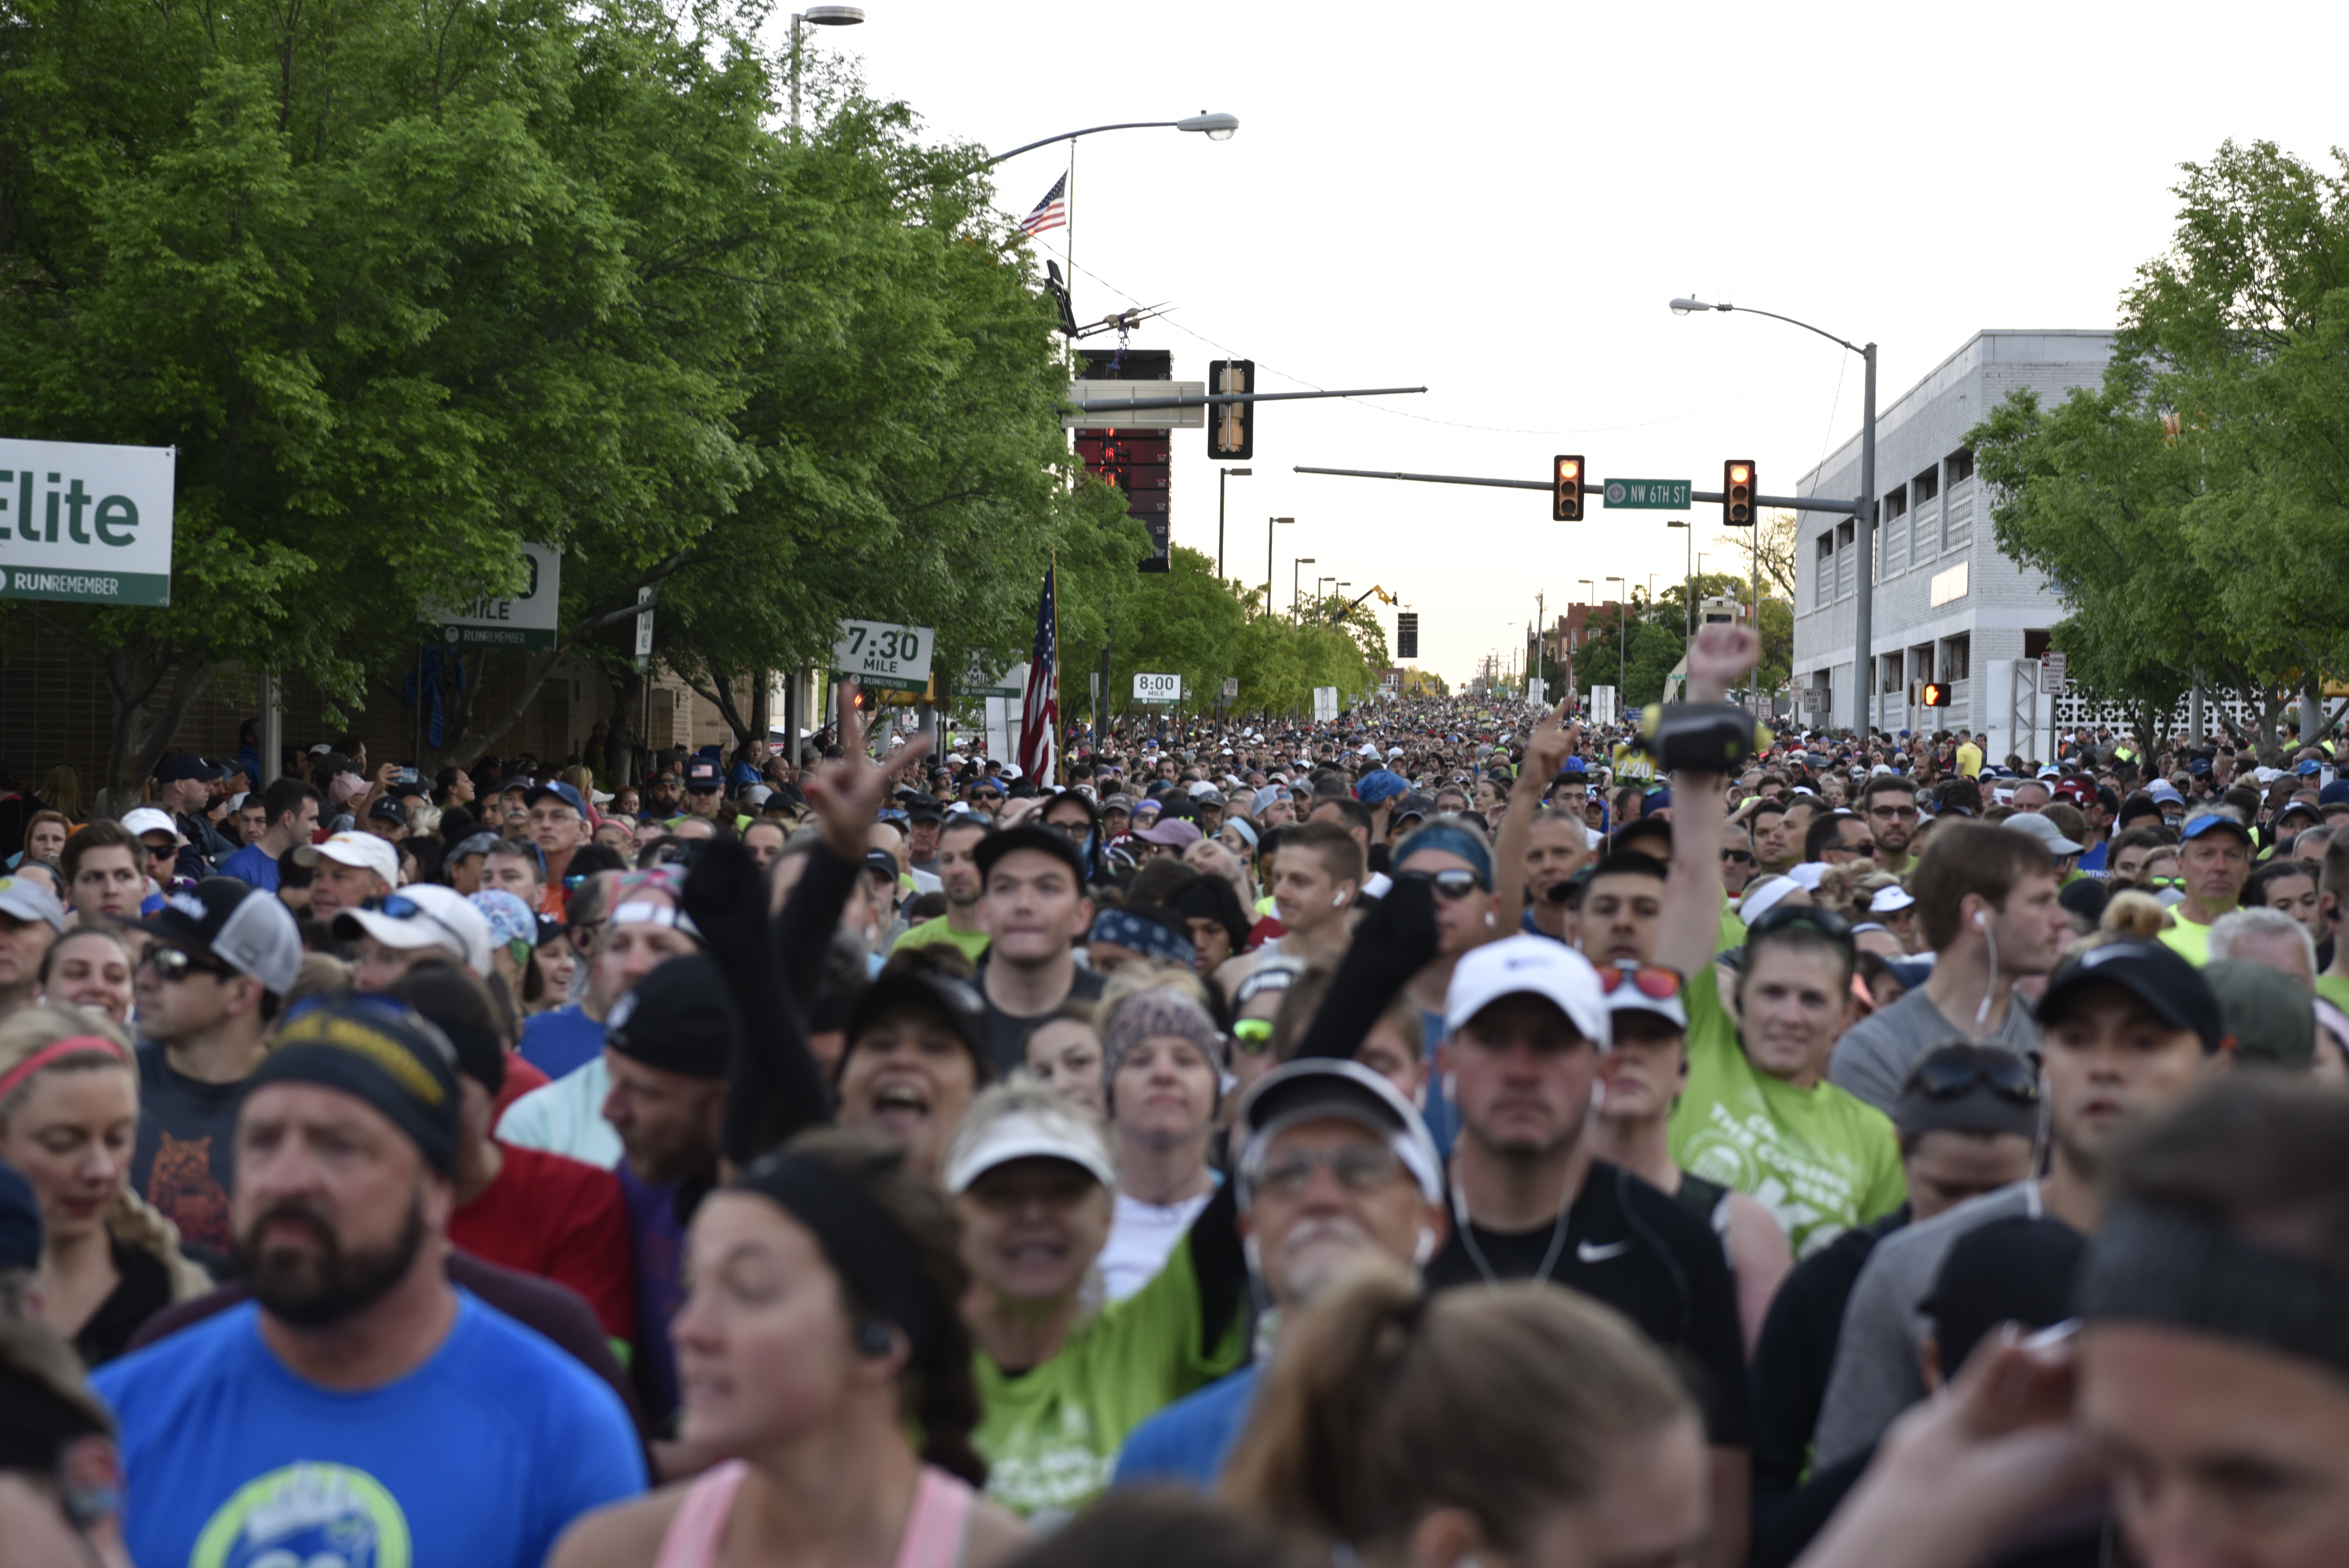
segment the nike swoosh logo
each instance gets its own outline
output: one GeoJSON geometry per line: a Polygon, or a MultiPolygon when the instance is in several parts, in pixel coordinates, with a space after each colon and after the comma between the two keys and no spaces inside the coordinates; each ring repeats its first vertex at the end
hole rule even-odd
{"type": "Polygon", "coordinates": [[[1577,1244],[1577,1256],[1582,1263],[1596,1263],[1609,1260],[1626,1254],[1630,1247],[1630,1243],[1626,1239],[1603,1245],[1597,1245],[1586,1241],[1577,1244]]]}

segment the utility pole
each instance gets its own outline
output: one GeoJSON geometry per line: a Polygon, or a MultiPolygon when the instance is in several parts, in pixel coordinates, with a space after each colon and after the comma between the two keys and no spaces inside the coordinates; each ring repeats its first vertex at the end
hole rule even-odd
{"type": "MultiPolygon", "coordinates": [[[[1860,459],[1860,506],[1855,516],[1858,537],[1857,586],[1855,607],[1856,673],[1859,674],[1858,693],[1867,711],[1855,726],[1856,734],[1863,743],[1877,722],[1876,666],[1872,645],[1873,585],[1878,505],[1876,480],[1878,346],[1872,341],[1865,346],[1865,403],[1860,459]]],[[[1757,545],[1755,630],[1759,634],[1758,549],[1757,545]]],[[[1981,727],[1980,714],[1971,714],[1975,727],[1981,727]]]]}
{"type": "Polygon", "coordinates": [[[1268,620],[1272,614],[1274,584],[1273,567],[1274,550],[1273,546],[1274,530],[1278,525],[1294,523],[1295,519],[1285,517],[1268,518],[1268,556],[1266,594],[1266,615],[1268,620]]]}
{"type": "MultiPolygon", "coordinates": [[[[1619,600],[1618,605],[1619,642],[1619,681],[1616,698],[1619,716],[1628,704],[1627,686],[1628,629],[1624,603],[1619,600]]],[[[1619,576],[1614,576],[1604,580],[1618,583],[1624,599],[1628,600],[1628,582],[1619,576]]]]}

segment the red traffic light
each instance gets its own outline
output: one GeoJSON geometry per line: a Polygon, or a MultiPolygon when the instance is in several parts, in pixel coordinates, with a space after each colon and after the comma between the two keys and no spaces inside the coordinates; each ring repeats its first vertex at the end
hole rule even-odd
{"type": "Polygon", "coordinates": [[[1581,521],[1583,514],[1582,481],[1584,460],[1580,455],[1560,455],[1554,459],[1553,521],[1581,521]]]}
{"type": "Polygon", "coordinates": [[[1753,526],[1754,521],[1754,502],[1756,481],[1754,463],[1750,459],[1731,459],[1724,462],[1723,494],[1724,526],[1738,527],[1753,526]]]}
{"type": "Polygon", "coordinates": [[[1945,707],[1950,706],[1951,693],[1948,686],[1939,683],[1929,682],[1921,684],[1920,690],[1921,706],[1928,707],[1945,707]]]}

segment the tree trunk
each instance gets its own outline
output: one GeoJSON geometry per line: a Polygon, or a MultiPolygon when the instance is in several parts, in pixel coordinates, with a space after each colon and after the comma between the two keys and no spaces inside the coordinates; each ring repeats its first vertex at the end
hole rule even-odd
{"type": "Polygon", "coordinates": [[[111,650],[102,661],[112,707],[106,779],[96,794],[95,810],[100,814],[118,817],[142,801],[145,785],[173,738],[189,707],[202,695],[220,665],[167,642],[140,639],[111,650]],[[171,683],[160,708],[150,711],[147,705],[168,676],[171,683]]]}

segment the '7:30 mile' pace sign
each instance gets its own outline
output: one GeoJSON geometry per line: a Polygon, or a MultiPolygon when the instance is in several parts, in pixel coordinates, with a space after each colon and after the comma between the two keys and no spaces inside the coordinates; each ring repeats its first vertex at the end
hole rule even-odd
{"type": "Polygon", "coordinates": [[[833,665],[844,679],[854,679],[864,687],[923,693],[928,690],[936,634],[931,628],[862,620],[844,620],[840,623],[833,665]]]}

